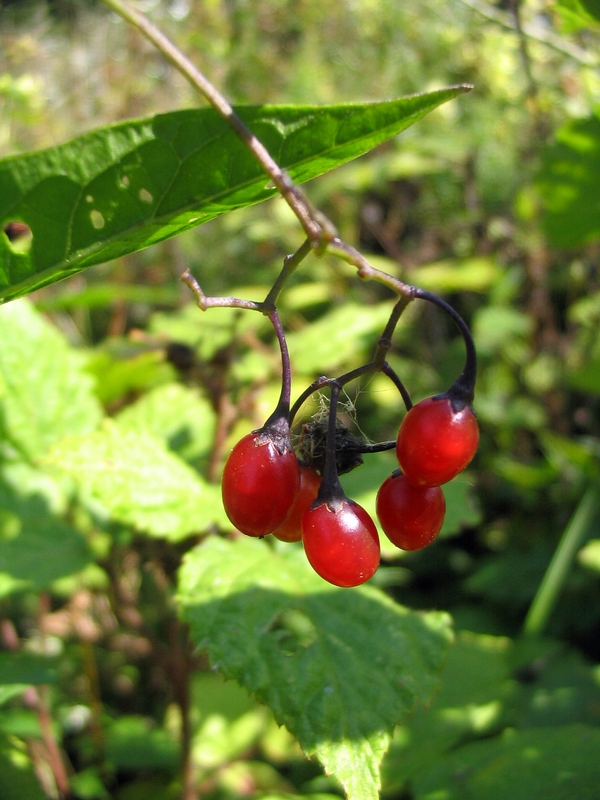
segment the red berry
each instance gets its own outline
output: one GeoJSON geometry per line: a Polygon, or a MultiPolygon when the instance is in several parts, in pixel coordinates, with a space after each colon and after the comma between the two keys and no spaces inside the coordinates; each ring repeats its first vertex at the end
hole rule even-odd
{"type": "Polygon", "coordinates": [[[295,453],[279,440],[278,446],[268,431],[259,431],[248,434],[234,447],[225,465],[222,481],[222,493],[225,510],[230,520],[237,529],[248,535],[262,537],[274,531],[286,518],[297,496],[300,484],[300,471],[295,453]]]}
{"type": "Polygon", "coordinates": [[[476,418],[472,409],[468,404],[459,411],[455,411],[448,396],[440,395],[423,400],[411,408],[401,424],[397,440],[396,448],[399,464],[408,481],[415,485],[434,487],[448,482],[464,469],[472,459],[477,449],[479,434],[476,418]]]}
{"type": "Polygon", "coordinates": [[[284,521],[273,533],[275,537],[284,542],[299,542],[302,537],[302,518],[316,499],[321,481],[321,477],[313,468],[306,466],[300,466],[300,488],[290,512],[284,521]]]}
{"type": "Polygon", "coordinates": [[[328,582],[341,587],[350,587],[359,585],[371,578],[378,568],[380,557],[379,539],[376,527],[369,515],[362,507],[346,498],[339,504],[337,512],[324,502],[310,509],[304,516],[302,523],[302,535],[305,552],[310,563],[317,573],[328,582]]]}
{"type": "Polygon", "coordinates": [[[383,530],[392,543],[398,547],[410,551],[422,549],[431,543],[437,536],[442,526],[446,507],[444,495],[440,487],[424,487],[411,485],[403,475],[398,471],[386,479],[378,491],[376,505],[377,516],[383,530]]]}

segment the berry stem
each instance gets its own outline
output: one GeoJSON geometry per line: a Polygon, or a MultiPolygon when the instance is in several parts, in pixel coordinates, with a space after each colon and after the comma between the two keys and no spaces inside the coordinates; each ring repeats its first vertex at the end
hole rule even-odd
{"type": "Polygon", "coordinates": [[[370,444],[366,443],[353,449],[362,454],[370,454],[389,451],[396,447],[396,439],[383,442],[370,444]]]}
{"type": "Polygon", "coordinates": [[[388,377],[390,378],[400,393],[401,395],[407,411],[413,406],[412,400],[408,391],[399,377],[386,360],[381,367],[381,371],[388,377]]]}
{"type": "Polygon", "coordinates": [[[282,372],[281,393],[276,408],[266,422],[264,427],[268,428],[281,418],[288,420],[290,408],[291,382],[291,367],[288,347],[283,327],[277,309],[274,308],[267,314],[276,332],[281,354],[282,372]]]}
{"type": "Polygon", "coordinates": [[[372,361],[333,379],[322,376],[317,379],[301,394],[292,407],[289,416],[289,421],[291,426],[298,411],[305,401],[315,392],[326,386],[337,383],[340,389],[349,382],[370,372],[383,371],[395,384],[399,390],[408,409],[412,406],[410,396],[398,377],[386,361],[385,357],[391,346],[393,333],[402,313],[410,301],[409,297],[401,297],[396,303],[384,330],[378,341],[376,350],[372,361]]]}
{"type": "Polygon", "coordinates": [[[342,386],[336,381],[331,381],[331,387],[330,404],[325,459],[319,491],[313,507],[324,503],[333,511],[337,511],[341,505],[347,498],[339,480],[335,445],[336,439],[337,408],[339,396],[342,386]]]}
{"type": "Polygon", "coordinates": [[[258,302],[236,298],[232,296],[216,297],[206,296],[197,281],[187,268],[181,276],[180,280],[187,285],[196,297],[198,307],[204,311],[212,307],[231,307],[259,311],[263,311],[263,304],[258,302]]]}
{"type": "Polygon", "coordinates": [[[328,242],[336,236],[334,225],[323,215],[314,209],[304,194],[293,182],[285,171],[280,167],[257,137],[249,130],[226,99],[204,75],[147,17],[121,0],[102,0],[106,5],[141,32],[212,106],[229,125],[262,167],[298,219],[311,243],[311,247],[318,252],[326,249],[328,242]]]}
{"type": "Polygon", "coordinates": [[[285,257],[283,267],[280,273],[264,301],[265,307],[274,307],[277,301],[279,295],[285,283],[290,276],[297,268],[302,261],[312,250],[311,242],[307,239],[296,252],[285,257]]]}
{"type": "Polygon", "coordinates": [[[414,297],[428,301],[438,306],[450,316],[459,329],[465,343],[466,353],[465,365],[462,372],[450,387],[446,393],[450,400],[455,411],[459,411],[467,405],[473,404],[477,367],[477,355],[472,335],[469,328],[464,320],[452,306],[436,295],[420,288],[414,287],[414,297]]]}

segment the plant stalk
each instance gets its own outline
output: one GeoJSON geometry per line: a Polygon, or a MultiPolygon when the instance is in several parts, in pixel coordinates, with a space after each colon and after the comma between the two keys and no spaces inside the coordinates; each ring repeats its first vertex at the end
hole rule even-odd
{"type": "Polygon", "coordinates": [[[229,125],[260,164],[275,186],[296,215],[313,247],[318,250],[336,235],[331,223],[314,209],[301,191],[291,180],[285,171],[280,167],[257,137],[251,132],[236,113],[230,103],[191,61],[144,15],[121,0],[102,0],[108,7],[136,28],[145,36],[212,106],[229,125]]]}
{"type": "Polygon", "coordinates": [[[594,484],[588,488],[564,531],[560,541],[532,603],[525,620],[523,628],[523,632],[528,635],[541,635],[545,629],[562,587],[566,579],[576,553],[588,536],[597,512],[600,507],[600,492],[598,486],[594,484]]]}

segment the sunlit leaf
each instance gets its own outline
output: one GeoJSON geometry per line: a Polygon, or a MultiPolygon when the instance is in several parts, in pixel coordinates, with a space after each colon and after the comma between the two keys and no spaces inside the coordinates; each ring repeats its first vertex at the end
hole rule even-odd
{"type": "Polygon", "coordinates": [[[213,538],[187,555],[180,573],[179,599],[194,642],[208,653],[214,667],[233,678],[271,708],[278,722],[285,725],[298,739],[306,755],[317,755],[326,770],[339,780],[352,800],[374,800],[378,797],[379,765],[394,727],[417,702],[427,702],[435,688],[449,638],[448,619],[443,613],[416,614],[394,603],[381,591],[365,587],[350,590],[333,587],[316,575],[294,547],[287,559],[258,541],[241,539],[234,542],[213,538]]]}
{"type": "Polygon", "coordinates": [[[153,536],[177,540],[195,532],[202,532],[208,525],[224,518],[219,487],[207,483],[181,459],[167,449],[166,445],[148,432],[131,430],[108,420],[100,430],[84,437],[65,437],[48,455],[45,463],[55,466],[69,475],[83,491],[101,503],[113,519],[140,529],[153,536]]]}
{"type": "Polygon", "coordinates": [[[542,166],[537,179],[537,186],[543,208],[543,227],[548,240],[554,245],[560,247],[575,247],[600,238],[600,196],[597,190],[600,177],[600,118],[595,116],[585,119],[570,120],[556,134],[555,142],[548,146],[544,152],[542,166]]]}
{"type": "MultiPolygon", "coordinates": [[[[78,272],[84,268],[138,250],[192,228],[230,210],[260,202],[276,193],[261,167],[223,119],[212,108],[165,113],[152,118],[122,123],[89,133],[58,147],[0,161],[0,228],[14,222],[26,223],[33,236],[12,240],[0,232],[0,298],[11,299],[78,272]]],[[[304,182],[362,154],[394,136],[444,102],[468,90],[464,85],[387,102],[323,107],[263,106],[236,109],[246,124],[297,182],[304,182]]]]}
{"type": "Polygon", "coordinates": [[[93,394],[92,380],[85,372],[77,352],[70,348],[63,335],[26,301],[8,305],[0,310],[0,378],[0,426],[2,430],[5,452],[15,453],[31,461],[42,454],[65,433],[85,433],[95,428],[101,416],[100,408],[93,394]]]}

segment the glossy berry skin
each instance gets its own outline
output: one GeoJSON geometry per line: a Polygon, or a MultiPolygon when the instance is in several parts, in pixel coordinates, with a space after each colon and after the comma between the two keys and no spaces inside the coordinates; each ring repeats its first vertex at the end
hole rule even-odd
{"type": "Polygon", "coordinates": [[[310,509],[304,516],[302,523],[302,537],[305,551],[310,564],[320,576],[330,583],[340,587],[352,587],[363,583],[373,576],[378,567],[380,559],[380,549],[378,533],[374,523],[366,511],[359,505],[346,498],[335,505],[337,511],[332,510],[330,505],[324,502],[310,509]]]}
{"type": "Polygon", "coordinates": [[[468,404],[459,411],[455,411],[449,397],[444,394],[425,399],[411,408],[401,424],[397,439],[396,452],[401,469],[408,481],[414,485],[432,487],[441,485],[449,481],[462,471],[472,459],[478,446],[479,434],[476,418],[472,409],[468,404]]]}
{"type": "Polygon", "coordinates": [[[297,458],[291,447],[277,446],[265,431],[249,433],[234,447],[225,465],[222,480],[222,494],[225,510],[230,520],[237,529],[250,536],[262,537],[274,531],[286,518],[297,496],[300,485],[300,473],[297,458]]]}
{"type": "Polygon", "coordinates": [[[444,495],[440,487],[421,487],[410,484],[402,474],[398,471],[384,481],[378,492],[376,503],[377,516],[383,530],[392,543],[401,549],[409,551],[419,550],[430,544],[437,536],[443,524],[446,506],[444,495]]]}
{"type": "Polygon", "coordinates": [[[299,542],[302,537],[302,519],[316,498],[320,487],[321,477],[313,468],[306,466],[300,466],[300,489],[289,513],[283,523],[273,531],[273,536],[284,542],[299,542]]]}

